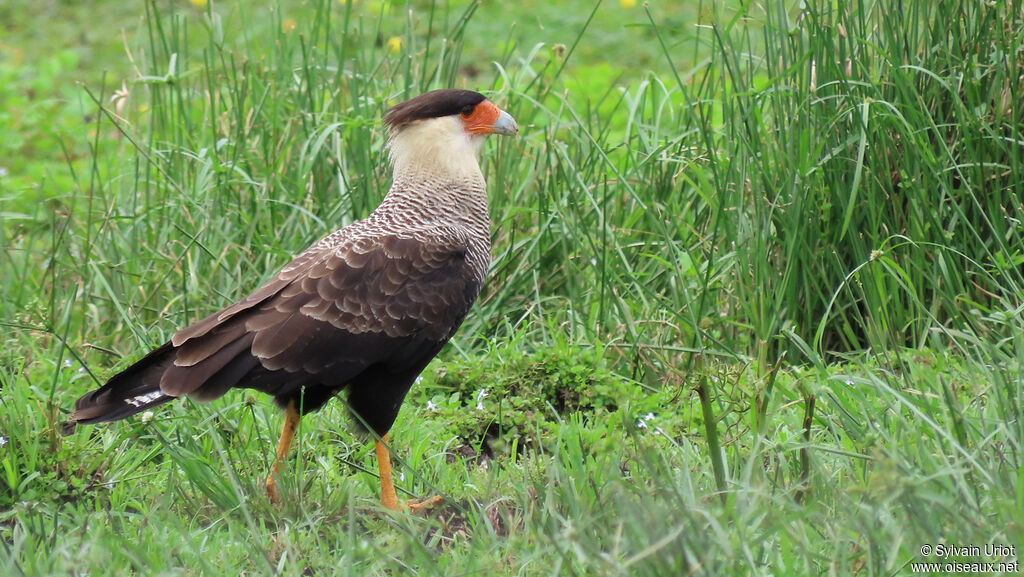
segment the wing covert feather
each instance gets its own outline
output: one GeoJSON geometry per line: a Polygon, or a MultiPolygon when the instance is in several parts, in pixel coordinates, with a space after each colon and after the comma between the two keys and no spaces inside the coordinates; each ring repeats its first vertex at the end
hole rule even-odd
{"type": "Polygon", "coordinates": [[[173,335],[174,361],[160,385],[166,394],[178,396],[186,393],[214,399],[232,386],[251,386],[277,396],[304,384],[321,383],[339,387],[369,366],[385,362],[397,372],[426,362],[455,332],[478,294],[483,279],[467,259],[467,243],[457,239],[429,237],[425,239],[395,234],[353,239],[327,237],[291,261],[275,277],[242,300],[173,335]]]}

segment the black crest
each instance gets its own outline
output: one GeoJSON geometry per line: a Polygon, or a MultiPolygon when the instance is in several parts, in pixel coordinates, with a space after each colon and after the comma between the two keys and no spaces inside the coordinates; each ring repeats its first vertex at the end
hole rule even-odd
{"type": "Polygon", "coordinates": [[[474,91],[453,89],[444,89],[427,92],[397,105],[389,110],[384,118],[384,123],[393,130],[400,128],[416,120],[444,117],[461,113],[468,107],[474,107],[485,99],[484,95],[474,91]]]}

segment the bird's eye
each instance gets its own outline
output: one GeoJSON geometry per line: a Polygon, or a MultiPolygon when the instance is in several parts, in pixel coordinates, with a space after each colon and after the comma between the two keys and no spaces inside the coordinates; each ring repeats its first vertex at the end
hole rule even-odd
{"type": "Polygon", "coordinates": [[[467,105],[462,108],[460,113],[463,117],[467,117],[471,116],[475,109],[475,105],[467,105]]]}

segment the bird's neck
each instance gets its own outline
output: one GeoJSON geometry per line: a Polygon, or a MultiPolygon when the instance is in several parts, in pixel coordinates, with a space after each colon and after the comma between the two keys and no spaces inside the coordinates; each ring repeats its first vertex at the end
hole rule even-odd
{"type": "Polygon", "coordinates": [[[454,181],[482,181],[477,155],[485,140],[485,136],[469,136],[457,117],[442,117],[417,122],[403,128],[391,138],[388,144],[396,182],[401,179],[426,178],[454,181]]]}
{"type": "Polygon", "coordinates": [[[377,210],[378,213],[402,213],[404,220],[426,224],[455,225],[471,230],[475,235],[489,238],[489,218],[486,188],[481,174],[478,178],[452,177],[446,178],[436,174],[422,175],[396,174],[391,189],[377,210]]]}
{"type": "Polygon", "coordinates": [[[477,228],[482,226],[487,235],[489,226],[486,187],[476,155],[482,145],[485,137],[469,137],[454,118],[445,117],[420,122],[404,128],[401,132],[393,136],[389,144],[393,166],[393,184],[379,210],[417,213],[420,220],[438,222],[450,221],[477,228]]]}

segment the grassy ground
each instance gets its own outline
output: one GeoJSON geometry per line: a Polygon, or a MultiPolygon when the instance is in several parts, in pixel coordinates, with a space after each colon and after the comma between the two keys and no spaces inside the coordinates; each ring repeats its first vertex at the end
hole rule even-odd
{"type": "Polygon", "coordinates": [[[923,555],[923,545],[1024,545],[1022,240],[1024,27],[1016,2],[864,3],[810,7],[795,3],[517,4],[322,2],[3,3],[0,7],[0,327],[0,573],[7,575],[113,574],[450,575],[910,574],[916,561],[1012,563],[986,572],[1018,573],[1016,551],[923,555]],[[59,437],[59,423],[75,399],[189,322],[241,296],[316,238],[371,211],[388,185],[379,113],[410,95],[442,85],[483,89],[519,120],[521,135],[487,145],[484,167],[490,185],[495,253],[489,284],[463,329],[410,395],[392,433],[404,493],[444,495],[444,504],[422,516],[386,513],[379,508],[371,445],[352,433],[341,401],[303,422],[296,448],[281,476],[286,505],[270,507],[262,491],[281,418],[266,399],[239,392],[207,406],[181,401],[144,416],[59,437]],[[84,25],[100,16],[119,34],[84,25]]]}

